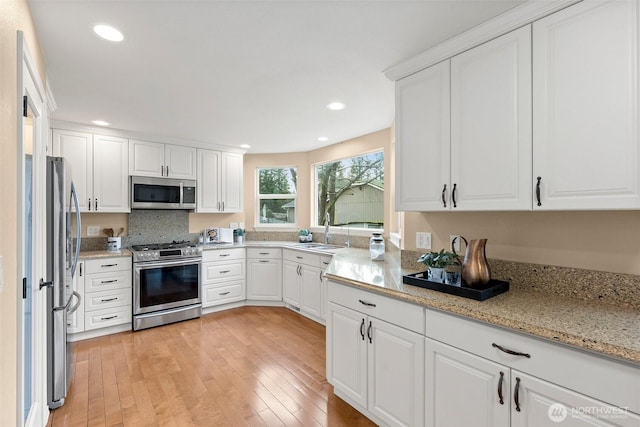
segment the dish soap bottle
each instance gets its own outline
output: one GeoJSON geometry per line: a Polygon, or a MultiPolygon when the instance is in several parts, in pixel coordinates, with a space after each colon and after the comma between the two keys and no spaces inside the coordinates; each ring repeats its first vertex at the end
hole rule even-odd
{"type": "Polygon", "coordinates": [[[384,239],[381,234],[383,233],[375,232],[370,239],[369,250],[370,248],[370,254],[371,260],[376,261],[384,261],[385,246],[384,239]]]}

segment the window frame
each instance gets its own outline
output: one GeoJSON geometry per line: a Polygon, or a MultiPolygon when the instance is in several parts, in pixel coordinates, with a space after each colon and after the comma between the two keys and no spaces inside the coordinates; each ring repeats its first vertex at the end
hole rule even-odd
{"type": "Polygon", "coordinates": [[[279,165],[277,166],[257,166],[255,176],[255,208],[254,213],[255,217],[254,222],[254,228],[257,230],[277,229],[282,231],[293,230],[297,230],[299,222],[298,195],[298,189],[296,184],[296,193],[278,194],[260,194],[260,171],[270,169],[295,169],[297,175],[299,167],[296,165],[279,165]],[[294,221],[296,222],[278,223],[260,223],[260,200],[266,200],[284,199],[290,199],[294,201],[296,207],[294,221]]]}

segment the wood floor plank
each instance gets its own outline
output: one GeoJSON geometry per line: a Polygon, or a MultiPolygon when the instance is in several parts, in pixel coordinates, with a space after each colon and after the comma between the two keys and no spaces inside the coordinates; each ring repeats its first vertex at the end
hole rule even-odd
{"type": "Polygon", "coordinates": [[[325,327],[282,307],[242,307],[205,316],[201,318],[137,332],[127,332],[78,342],[75,348],[76,372],[66,404],[51,413],[48,427],[66,426],[233,426],[374,426],[371,422],[335,395],[325,376],[325,327]]]}

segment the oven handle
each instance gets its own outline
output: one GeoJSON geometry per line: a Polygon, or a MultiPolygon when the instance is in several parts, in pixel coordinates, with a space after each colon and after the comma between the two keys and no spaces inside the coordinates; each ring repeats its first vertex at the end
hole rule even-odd
{"type": "Polygon", "coordinates": [[[177,266],[198,264],[199,266],[202,262],[202,258],[188,258],[190,259],[172,260],[165,260],[149,262],[139,262],[134,264],[135,270],[139,271],[146,269],[171,266],[177,266]]]}

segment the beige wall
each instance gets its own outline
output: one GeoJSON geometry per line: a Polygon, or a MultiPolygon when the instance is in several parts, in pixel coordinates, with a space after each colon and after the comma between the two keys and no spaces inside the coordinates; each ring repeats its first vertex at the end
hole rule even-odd
{"type": "MultiPolygon", "coordinates": [[[[264,154],[245,155],[244,164],[244,198],[246,221],[246,227],[249,231],[254,229],[256,218],[256,168],[261,167],[297,166],[298,176],[297,212],[298,228],[307,228],[311,226],[311,215],[314,205],[313,192],[313,168],[315,164],[336,160],[383,149],[385,153],[385,177],[389,174],[390,162],[388,158],[391,134],[390,129],[385,129],[380,131],[304,153],[264,154]]],[[[389,218],[390,212],[390,196],[385,191],[385,218],[389,218]]]]}
{"type": "Polygon", "coordinates": [[[17,30],[23,31],[32,56],[37,65],[41,79],[45,82],[45,65],[26,0],[1,0],[0,6],[0,196],[2,203],[0,210],[0,255],[3,259],[3,286],[0,292],[0,338],[2,342],[0,353],[0,420],[2,425],[17,425],[17,418],[17,362],[16,358],[18,349],[17,322],[19,297],[18,293],[17,260],[17,160],[17,73],[17,30]]]}

